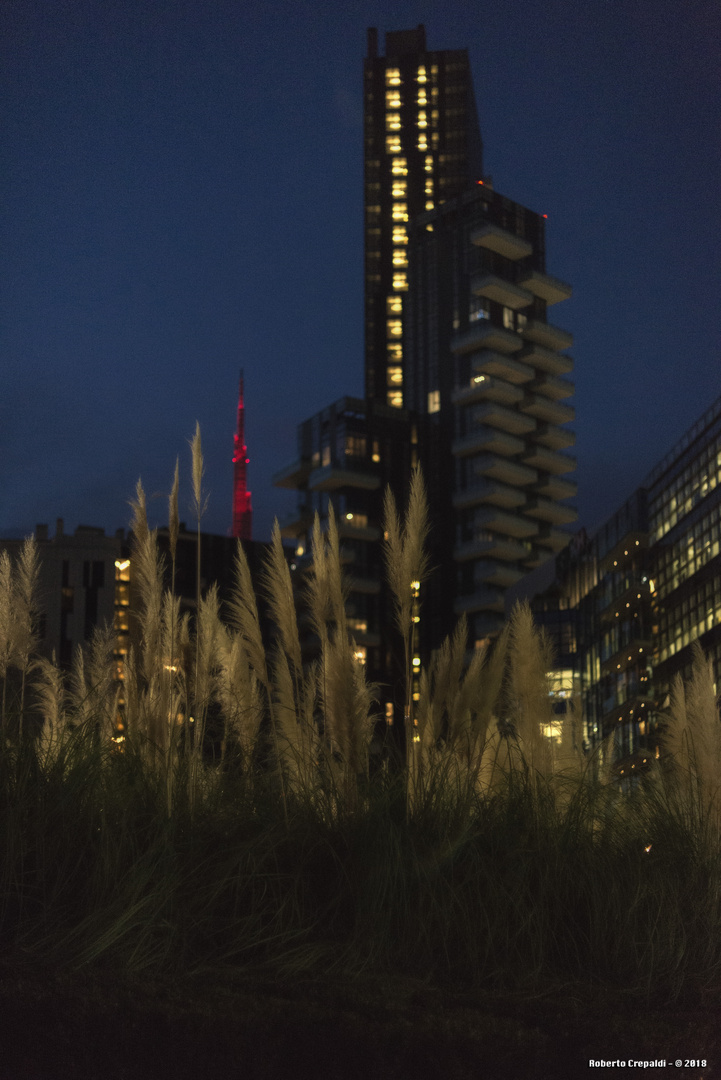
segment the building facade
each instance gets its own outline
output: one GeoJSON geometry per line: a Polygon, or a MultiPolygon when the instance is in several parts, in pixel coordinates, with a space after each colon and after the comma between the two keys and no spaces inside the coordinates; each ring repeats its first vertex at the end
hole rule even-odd
{"type": "Polygon", "coordinates": [[[545,272],[545,218],[494,191],[486,181],[418,217],[410,228],[408,293],[404,343],[407,355],[407,397],[410,408],[437,434],[426,472],[436,529],[441,571],[428,587],[428,601],[433,609],[445,604],[445,614],[437,620],[448,628],[459,615],[466,614],[476,642],[494,635],[504,620],[504,592],[533,568],[552,558],[570,539],[564,528],[578,516],[567,500],[576,494],[574,457],[566,451],[576,440],[567,425],[575,416],[568,400],[573,394],[570,333],[548,321],[547,308],[571,295],[570,286],[545,272]]]}
{"type": "Polygon", "coordinates": [[[531,601],[537,620],[551,631],[561,625],[568,649],[555,642],[564,667],[571,667],[581,689],[586,743],[593,745],[613,733],[619,772],[629,775],[657,754],[658,734],[675,676],[686,678],[691,674],[693,642],[698,641],[712,664],[717,687],[721,684],[721,401],[719,397],[645,479],[643,483],[593,537],[579,537],[557,556],[555,583],[531,601]]]}
{"type": "Polygon", "coordinates": [[[407,404],[405,397],[406,362],[403,338],[404,305],[408,287],[408,225],[421,213],[460,193],[482,175],[482,146],[467,50],[427,51],[424,26],[385,34],[385,56],[378,56],[378,33],[374,27],[368,30],[368,51],[364,68],[365,397],[400,408],[407,404]]]}

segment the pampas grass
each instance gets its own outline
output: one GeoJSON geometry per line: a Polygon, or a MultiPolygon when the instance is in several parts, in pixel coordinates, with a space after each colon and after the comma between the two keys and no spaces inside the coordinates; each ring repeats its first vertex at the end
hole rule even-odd
{"type": "MultiPolygon", "coordinates": [[[[13,644],[14,604],[32,612],[32,589],[15,585],[17,570],[0,555],[0,678],[16,663],[28,669],[28,698],[39,721],[37,736],[8,729],[0,755],[0,827],[5,849],[0,866],[0,933],[16,956],[73,967],[100,961],[110,970],[206,972],[219,977],[253,971],[279,980],[328,972],[394,971],[465,989],[488,988],[529,995],[594,981],[644,997],[675,1001],[721,986],[721,856],[719,841],[720,724],[707,663],[697,648],[692,681],[675,687],[658,769],[624,795],[611,773],[609,744],[598,767],[577,749],[578,712],[566,712],[559,747],[544,740],[540,726],[551,722],[549,645],[522,604],[491,649],[469,652],[464,618],[420,676],[415,747],[400,768],[368,775],[374,697],[348,631],[338,535],[331,511],[326,534],[316,517],[305,600],[319,649],[313,662],[303,664],[292,583],[276,527],[264,573],[253,583],[243,545],[236,546],[234,589],[224,613],[214,586],[199,597],[194,613],[182,615],[147,521],[145,494],[139,482],[133,506],[133,637],[122,679],[124,742],[114,729],[117,701],[111,633],[97,635],[66,674],[13,644]],[[264,641],[254,585],[263,588],[277,629],[264,641]]],[[[429,568],[422,541],[428,526],[419,471],[403,521],[387,499],[388,568],[407,660],[413,656],[413,593],[429,568]]],[[[170,501],[171,532],[179,482],[176,470],[170,501]]],[[[23,564],[26,583],[35,575],[30,553],[23,564]]],[[[410,720],[412,669],[408,662],[406,697],[410,720]]]]}

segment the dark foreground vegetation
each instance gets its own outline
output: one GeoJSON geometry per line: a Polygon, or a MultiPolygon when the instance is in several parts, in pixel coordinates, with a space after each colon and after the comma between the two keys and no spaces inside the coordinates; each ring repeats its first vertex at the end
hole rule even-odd
{"type": "Polygon", "coordinates": [[[466,665],[464,624],[422,677],[418,702],[411,697],[412,597],[423,577],[424,506],[417,477],[403,526],[388,507],[389,573],[409,667],[407,744],[403,765],[369,771],[373,688],[366,685],[345,627],[337,532],[317,533],[308,603],[321,651],[316,665],[303,668],[286,566],[277,534],[266,586],[280,632],[270,655],[263,645],[242,547],[229,629],[220,620],[214,591],[201,598],[194,626],[180,614],[147,526],[141,487],[135,506],[135,572],[141,585],[137,654],[129,656],[122,688],[113,679],[112,636],[99,636],[68,679],[51,664],[32,661],[32,543],[15,569],[0,555],[0,585],[10,617],[0,618],[3,735],[0,751],[0,998],[4,1076],[22,1078],[208,1076],[443,1077],[586,1076],[589,1059],[701,1059],[707,1065],[673,1068],[674,1076],[721,1076],[717,1030],[721,1004],[721,728],[708,666],[699,650],[691,684],[676,687],[659,758],[634,790],[622,792],[613,777],[610,746],[584,758],[577,746],[579,716],[570,709],[555,743],[540,733],[550,723],[547,644],[520,607],[490,657],[477,653],[466,665]],[[221,753],[210,761],[204,732],[211,717],[221,753]]]}

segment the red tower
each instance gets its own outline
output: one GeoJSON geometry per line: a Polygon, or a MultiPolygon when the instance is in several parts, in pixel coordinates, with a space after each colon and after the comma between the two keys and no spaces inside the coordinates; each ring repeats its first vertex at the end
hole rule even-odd
{"type": "Polygon", "coordinates": [[[243,371],[241,370],[240,377],[237,419],[237,431],[234,437],[234,450],[233,461],[234,469],[233,492],[233,518],[232,533],[234,537],[243,540],[252,540],[252,520],[251,493],[247,489],[247,466],[249,462],[244,435],[244,404],[243,371]]]}

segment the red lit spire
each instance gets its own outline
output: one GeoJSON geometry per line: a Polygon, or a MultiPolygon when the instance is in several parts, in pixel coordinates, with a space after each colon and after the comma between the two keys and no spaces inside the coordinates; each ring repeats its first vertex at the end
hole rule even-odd
{"type": "Polygon", "coordinates": [[[249,462],[244,435],[244,403],[243,372],[241,368],[237,417],[237,431],[234,437],[234,450],[233,461],[234,469],[233,492],[233,520],[232,533],[234,537],[243,540],[252,540],[252,520],[251,493],[247,489],[247,466],[249,462]]]}

